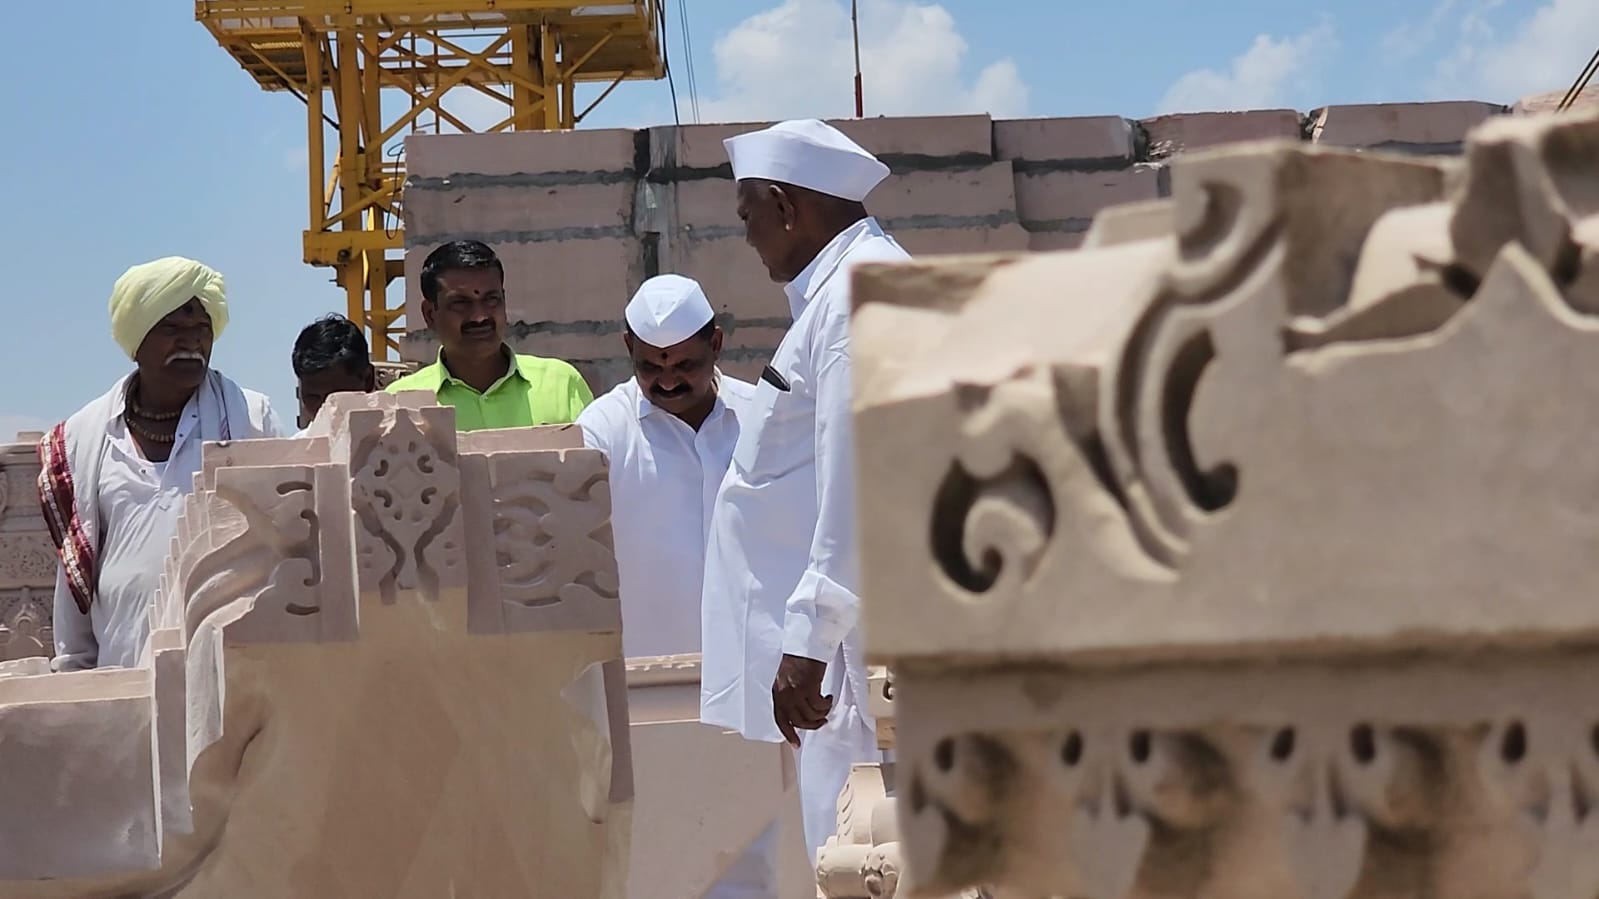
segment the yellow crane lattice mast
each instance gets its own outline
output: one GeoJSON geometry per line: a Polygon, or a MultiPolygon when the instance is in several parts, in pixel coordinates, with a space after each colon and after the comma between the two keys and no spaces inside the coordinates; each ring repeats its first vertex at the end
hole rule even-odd
{"type": "Polygon", "coordinates": [[[304,235],[304,262],[333,268],[346,293],[348,316],[368,330],[374,359],[397,358],[405,310],[389,306],[386,288],[403,273],[402,197],[405,172],[396,140],[418,130],[490,131],[572,129],[624,79],[660,79],[666,71],[662,46],[663,0],[346,0],[196,0],[196,18],[265,90],[291,92],[307,104],[309,147],[309,226],[304,235]],[[475,129],[442,102],[452,89],[487,98],[505,117],[490,127],[475,129]],[[575,103],[578,82],[604,84],[603,90],[580,112],[575,103]],[[331,131],[338,149],[329,161],[326,140],[331,131]]]}

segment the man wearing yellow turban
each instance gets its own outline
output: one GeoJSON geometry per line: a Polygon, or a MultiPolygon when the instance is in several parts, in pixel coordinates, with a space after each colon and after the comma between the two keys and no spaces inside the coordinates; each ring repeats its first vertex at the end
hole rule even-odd
{"type": "Polygon", "coordinates": [[[202,442],[282,436],[277,420],[265,395],[242,389],[210,366],[212,346],[228,322],[223,276],[201,263],[179,257],[167,257],[130,268],[115,284],[109,304],[112,335],[136,366],[109,391],[53,428],[40,442],[39,494],[59,560],[54,606],[55,670],[136,665],[148,637],[149,613],[183,501],[201,467],[202,442]]]}

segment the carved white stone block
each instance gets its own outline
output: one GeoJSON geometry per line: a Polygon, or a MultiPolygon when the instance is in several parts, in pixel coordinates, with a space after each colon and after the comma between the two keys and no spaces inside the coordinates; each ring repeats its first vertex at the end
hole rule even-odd
{"type": "Polygon", "coordinates": [[[980,884],[1013,896],[1134,897],[1590,897],[1599,892],[1599,700],[1599,606],[1591,597],[1599,569],[1599,455],[1591,452],[1599,383],[1599,114],[1489,121],[1474,134],[1460,163],[1264,143],[1182,158],[1172,168],[1172,197],[1096,230],[1081,252],[923,261],[857,270],[854,339],[865,633],[873,662],[893,666],[902,892],[924,897],[980,884]]]}
{"type": "MultiPolygon", "coordinates": [[[[534,429],[501,438],[494,460],[461,449],[449,408],[416,406],[390,396],[330,399],[313,438],[208,444],[196,491],[186,505],[152,616],[152,636],[141,667],[51,675],[15,663],[0,669],[0,894],[10,897],[77,896],[624,896],[632,781],[619,617],[600,593],[617,578],[609,549],[608,494],[590,483],[604,463],[593,450],[542,448],[549,439],[534,429]],[[488,478],[467,476],[494,466],[545,473],[558,489],[544,497],[542,532],[587,539],[580,561],[556,568],[548,592],[573,608],[553,623],[498,613],[508,600],[496,560],[467,553],[467,534],[496,532],[501,506],[488,478]]],[[[513,567],[538,546],[499,545],[513,567]]]]}

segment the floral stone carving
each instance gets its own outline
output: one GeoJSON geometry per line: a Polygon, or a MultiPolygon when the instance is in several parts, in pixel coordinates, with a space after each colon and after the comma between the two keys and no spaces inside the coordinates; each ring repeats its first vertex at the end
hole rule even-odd
{"type": "Polygon", "coordinates": [[[874,663],[893,665],[900,844],[917,897],[985,884],[998,894],[1103,899],[1204,896],[1328,899],[1422,896],[1588,899],[1599,892],[1599,713],[1593,498],[1599,495],[1599,458],[1589,451],[1599,355],[1599,114],[1488,121],[1470,137],[1463,161],[1434,161],[1284,144],[1253,144],[1177,160],[1164,210],[1109,211],[1076,253],[922,261],[857,270],[854,335],[865,629],[874,663]]]}
{"type": "Polygon", "coordinates": [[[209,444],[166,565],[145,660],[136,668],[45,675],[23,662],[0,668],[0,764],[7,792],[0,828],[0,891],[7,896],[261,896],[624,895],[632,782],[619,614],[603,587],[615,583],[605,492],[572,490],[549,496],[550,528],[578,520],[594,544],[570,572],[583,588],[559,593],[565,605],[559,621],[519,617],[520,597],[507,592],[489,546],[498,513],[489,471],[531,455],[563,485],[568,465],[586,479],[599,454],[533,429],[500,436],[492,454],[475,451],[454,431],[453,411],[382,394],[333,397],[306,438],[209,444]],[[476,534],[489,554],[462,552],[476,534]]]}
{"type": "Polygon", "coordinates": [[[0,445],[0,661],[53,654],[52,606],[57,562],[38,504],[36,492],[30,489],[40,468],[33,443],[20,442],[0,445]]]}

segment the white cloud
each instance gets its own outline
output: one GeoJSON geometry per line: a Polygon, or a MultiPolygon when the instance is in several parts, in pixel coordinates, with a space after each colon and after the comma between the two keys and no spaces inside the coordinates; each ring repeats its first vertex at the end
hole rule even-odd
{"type": "MultiPolygon", "coordinates": [[[[1403,22],[1384,35],[1380,42],[1383,58],[1392,61],[1402,61],[1414,58],[1433,45],[1439,38],[1449,17],[1468,0],[1438,0],[1424,19],[1403,22]]],[[[1486,0],[1487,3],[1497,4],[1503,0],[1486,0]]]]}
{"type": "Polygon", "coordinates": [[[1303,34],[1282,38],[1264,34],[1257,36],[1247,50],[1230,61],[1225,70],[1199,69],[1184,74],[1173,83],[1158,104],[1158,113],[1238,110],[1292,105],[1313,87],[1314,76],[1334,45],[1335,37],[1330,23],[1324,22],[1303,34]]]}
{"type": "MultiPolygon", "coordinates": [[[[848,4],[843,0],[784,0],[775,7],[749,17],[718,39],[714,49],[716,72],[714,93],[699,100],[702,121],[741,121],[802,117],[848,117],[854,113],[854,55],[848,4]]],[[[1029,90],[1011,59],[993,61],[969,79],[962,70],[969,48],[952,15],[942,5],[912,0],[860,0],[860,30],[865,112],[868,116],[979,113],[1011,117],[1026,114],[1029,90]]],[[[681,67],[676,84],[685,115],[689,110],[681,67]]]]}
{"type": "MultiPolygon", "coordinates": [[[[511,115],[511,107],[508,99],[497,99],[471,87],[462,85],[446,91],[439,105],[475,132],[488,131],[511,115]]],[[[437,122],[439,133],[461,133],[459,129],[449,119],[439,116],[437,122]]],[[[430,134],[434,129],[435,113],[425,111],[419,120],[430,134]]],[[[490,89],[504,97],[510,96],[505,88],[490,89]]]]}
{"type": "Polygon", "coordinates": [[[1488,13],[1502,5],[1503,0],[1482,0],[1462,15],[1453,47],[1436,65],[1429,93],[1438,98],[1477,99],[1508,103],[1529,94],[1566,90],[1589,59],[1599,38],[1599,4],[1591,0],[1547,0],[1521,21],[1496,26],[1488,20],[1488,13]]]}

